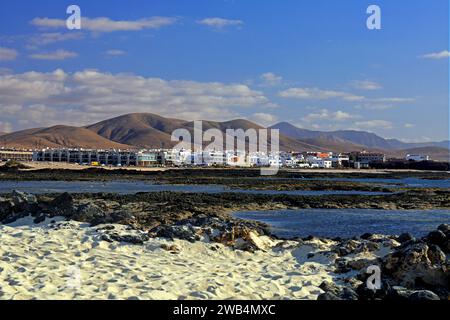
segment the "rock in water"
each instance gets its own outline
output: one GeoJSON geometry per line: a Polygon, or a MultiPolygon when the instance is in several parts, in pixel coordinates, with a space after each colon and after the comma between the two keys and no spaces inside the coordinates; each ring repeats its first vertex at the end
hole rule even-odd
{"type": "Polygon", "coordinates": [[[426,241],[429,243],[440,246],[444,244],[446,242],[447,238],[444,232],[443,232],[439,230],[435,230],[435,231],[430,232],[426,238],[426,241]]]}
{"type": "Polygon", "coordinates": [[[440,224],[442,225],[438,226],[438,230],[439,230],[443,232],[448,236],[450,232],[450,225],[448,224],[440,224]]]}
{"type": "Polygon", "coordinates": [[[397,239],[398,242],[403,243],[416,239],[409,233],[404,233],[400,235],[397,239]]]}

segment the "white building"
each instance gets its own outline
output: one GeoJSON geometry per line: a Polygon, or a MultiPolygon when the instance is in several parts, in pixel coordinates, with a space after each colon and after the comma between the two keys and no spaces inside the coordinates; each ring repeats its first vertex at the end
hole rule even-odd
{"type": "Polygon", "coordinates": [[[409,161],[418,161],[416,162],[425,161],[429,161],[430,159],[431,158],[427,155],[409,154],[406,156],[406,160],[409,161]]]}
{"type": "Polygon", "coordinates": [[[225,165],[227,161],[226,156],[226,154],[222,151],[218,151],[212,150],[210,151],[203,151],[203,163],[209,166],[220,165],[225,165]]]}
{"type": "Polygon", "coordinates": [[[279,155],[281,154],[270,154],[268,158],[268,165],[272,167],[282,167],[283,165],[283,158],[279,155]]]}
{"type": "Polygon", "coordinates": [[[173,150],[169,150],[165,153],[166,161],[167,162],[171,162],[173,165],[178,166],[187,165],[191,164],[192,159],[191,156],[191,150],[187,149],[179,149],[181,150],[171,149],[173,150]]]}
{"type": "Polygon", "coordinates": [[[335,167],[341,167],[346,161],[348,164],[349,160],[349,156],[348,155],[340,154],[334,154],[328,159],[332,161],[332,166],[335,167]]]}
{"type": "Polygon", "coordinates": [[[250,166],[260,167],[263,166],[268,166],[269,164],[269,159],[268,155],[262,152],[253,152],[255,153],[250,153],[247,157],[247,161],[250,166]]]}
{"type": "Polygon", "coordinates": [[[308,157],[308,161],[311,167],[314,168],[332,168],[332,161],[328,159],[325,159],[313,157],[308,157]]]}

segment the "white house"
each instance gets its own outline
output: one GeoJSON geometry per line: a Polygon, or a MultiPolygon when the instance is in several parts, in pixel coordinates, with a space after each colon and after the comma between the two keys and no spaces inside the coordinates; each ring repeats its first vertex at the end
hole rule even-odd
{"type": "Polygon", "coordinates": [[[203,163],[207,165],[225,165],[227,159],[225,153],[222,151],[204,151],[203,154],[203,163]]]}
{"type": "Polygon", "coordinates": [[[315,157],[313,158],[309,158],[308,162],[309,162],[312,168],[332,168],[332,161],[329,159],[315,158],[315,157]]]}
{"type": "Polygon", "coordinates": [[[254,166],[258,167],[263,166],[268,166],[269,164],[269,158],[266,153],[260,152],[253,152],[248,155],[248,159],[247,161],[250,166],[254,166]]]}
{"type": "Polygon", "coordinates": [[[406,160],[411,161],[418,161],[416,162],[425,161],[429,161],[430,159],[431,158],[427,155],[409,154],[406,156],[406,160]]]}

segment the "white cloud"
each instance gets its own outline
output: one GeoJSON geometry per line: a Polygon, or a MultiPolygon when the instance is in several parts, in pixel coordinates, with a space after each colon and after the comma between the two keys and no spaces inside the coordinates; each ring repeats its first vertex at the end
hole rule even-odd
{"type": "Polygon", "coordinates": [[[322,109],[317,112],[311,113],[304,117],[302,120],[308,122],[319,120],[334,121],[344,121],[359,118],[359,116],[357,115],[350,114],[346,112],[338,110],[339,111],[333,112],[327,109],[322,109]]]}
{"type": "Polygon", "coordinates": [[[405,123],[404,126],[406,128],[411,128],[415,127],[415,125],[410,123],[405,123]]]}
{"type": "Polygon", "coordinates": [[[448,50],[444,50],[444,51],[432,53],[426,54],[421,56],[422,58],[431,59],[443,59],[450,58],[450,53],[448,50]]]}
{"type": "Polygon", "coordinates": [[[105,51],[105,54],[109,56],[121,56],[126,54],[126,52],[122,50],[114,49],[109,50],[105,51]]]}
{"type": "Polygon", "coordinates": [[[363,121],[355,122],[355,124],[357,128],[362,130],[375,129],[392,129],[394,125],[390,122],[385,120],[366,120],[368,121],[363,121]]]}
{"type": "Polygon", "coordinates": [[[344,92],[329,90],[323,90],[316,88],[291,88],[286,90],[279,92],[279,96],[285,98],[307,99],[312,100],[325,100],[329,99],[338,98],[348,101],[357,101],[364,100],[364,97],[344,92]]]}
{"type": "Polygon", "coordinates": [[[0,61],[8,61],[15,60],[18,54],[16,50],[8,48],[2,47],[0,47],[0,61]]]}
{"type": "Polygon", "coordinates": [[[416,100],[414,98],[410,98],[392,97],[387,97],[389,98],[384,98],[370,99],[370,101],[388,103],[401,103],[412,102],[416,100]]]}
{"type": "Polygon", "coordinates": [[[83,38],[83,34],[80,32],[69,32],[65,33],[57,32],[54,32],[50,33],[43,33],[32,36],[29,40],[29,43],[33,46],[38,46],[50,44],[57,42],[67,41],[74,40],[78,40],[83,38]]]}
{"type": "Polygon", "coordinates": [[[239,26],[243,24],[243,21],[239,20],[233,20],[216,17],[211,17],[213,18],[207,18],[197,21],[197,23],[211,27],[220,29],[223,28],[231,26],[239,26]]]}
{"type": "Polygon", "coordinates": [[[358,80],[352,82],[352,86],[356,88],[356,89],[365,90],[378,90],[382,88],[382,86],[378,83],[373,81],[365,80],[358,80]]]}
{"type": "MultiPolygon", "coordinates": [[[[175,24],[178,19],[171,17],[153,17],[136,20],[111,20],[110,18],[104,17],[92,18],[82,17],[81,24],[81,29],[94,32],[104,32],[127,31],[138,31],[146,29],[157,29],[161,27],[175,24]]],[[[62,19],[40,18],[34,18],[31,22],[32,25],[43,28],[66,28],[66,20],[62,19]]]]}
{"type": "Polygon", "coordinates": [[[254,113],[251,117],[251,119],[255,121],[255,122],[264,126],[268,126],[274,124],[278,119],[278,117],[274,115],[266,113],[254,113]]]}
{"type": "Polygon", "coordinates": [[[65,59],[77,57],[78,55],[77,53],[65,50],[56,50],[56,51],[44,53],[40,53],[32,54],[31,53],[30,58],[40,60],[65,60],[65,59]]]}
{"type": "Polygon", "coordinates": [[[174,80],[169,81],[158,78],[151,78],[128,74],[118,74],[104,73],[94,70],[85,70],[73,73],[67,73],[59,69],[51,73],[33,72],[28,72],[20,74],[8,74],[0,76],[0,89],[1,103],[0,110],[7,106],[12,110],[20,106],[20,112],[2,115],[2,121],[11,122],[16,128],[26,125],[18,120],[27,121],[26,127],[35,126],[43,126],[60,123],[75,125],[92,123],[109,117],[132,112],[151,112],[174,118],[226,120],[239,115],[239,108],[262,106],[271,103],[261,92],[253,90],[244,84],[226,84],[218,82],[202,82],[174,80]]]}
{"type": "Polygon", "coordinates": [[[349,102],[356,102],[360,104],[355,107],[370,109],[386,109],[392,107],[385,105],[391,103],[403,103],[416,101],[414,98],[393,97],[379,98],[371,98],[340,91],[328,90],[324,90],[316,88],[292,88],[285,90],[278,93],[279,96],[285,98],[289,98],[311,100],[319,100],[338,99],[349,102]]]}
{"type": "Polygon", "coordinates": [[[274,86],[280,84],[282,80],[282,77],[275,74],[271,72],[268,72],[263,74],[259,77],[263,80],[263,84],[267,86],[274,86]]]}

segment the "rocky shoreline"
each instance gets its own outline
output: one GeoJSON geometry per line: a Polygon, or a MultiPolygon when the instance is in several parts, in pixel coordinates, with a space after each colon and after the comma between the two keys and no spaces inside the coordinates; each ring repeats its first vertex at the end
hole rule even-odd
{"type": "MultiPolygon", "coordinates": [[[[27,166],[22,164],[10,165],[0,165],[0,181],[14,180],[27,181],[37,180],[84,181],[135,180],[160,181],[160,182],[175,183],[179,181],[184,181],[184,183],[206,183],[216,181],[221,178],[226,183],[236,183],[241,179],[246,178],[255,181],[262,180],[259,168],[229,168],[225,169],[219,168],[163,168],[157,171],[147,171],[139,170],[139,168],[131,169],[116,168],[111,170],[102,168],[95,167],[81,168],[77,170],[69,169],[27,169],[27,166]]],[[[376,178],[389,179],[416,178],[433,180],[450,179],[450,173],[445,171],[422,171],[382,170],[374,172],[362,170],[355,172],[354,170],[342,171],[323,170],[322,172],[283,168],[272,178],[293,179],[299,179],[303,178],[310,179],[322,178],[333,179],[351,178],[366,179],[376,178]]],[[[269,181],[276,181],[271,179],[266,179],[269,181]]]]}
{"type": "MultiPolygon", "coordinates": [[[[250,252],[274,250],[274,242],[278,249],[293,241],[299,248],[312,241],[324,245],[325,249],[308,254],[309,259],[319,256],[327,257],[337,274],[341,275],[341,281],[321,283],[320,288],[323,292],[318,299],[347,300],[396,299],[424,300],[449,299],[450,290],[450,264],[448,258],[450,251],[450,225],[442,225],[421,239],[416,239],[409,234],[395,235],[375,235],[367,234],[351,239],[327,239],[310,237],[303,239],[278,239],[269,232],[266,225],[255,222],[234,219],[230,213],[237,210],[252,210],[290,208],[380,208],[385,209],[450,208],[449,192],[439,190],[381,196],[330,196],[312,197],[224,194],[216,195],[163,192],[159,193],[141,193],[134,195],[100,194],[55,194],[37,196],[17,191],[0,197],[0,221],[4,224],[12,223],[18,219],[31,215],[34,223],[55,219],[61,216],[68,220],[88,223],[92,226],[99,226],[97,231],[101,233],[101,240],[112,243],[118,242],[141,245],[154,238],[176,239],[191,242],[206,241],[223,245],[232,249],[250,252]],[[375,291],[367,289],[365,282],[368,276],[366,270],[369,265],[379,266],[382,273],[383,289],[375,291]],[[118,231],[114,224],[125,225],[125,229],[118,231]]],[[[167,245],[167,251],[177,251],[176,246],[167,245]]]]}

